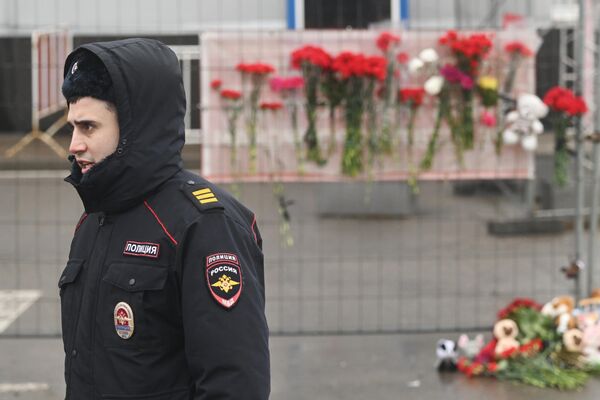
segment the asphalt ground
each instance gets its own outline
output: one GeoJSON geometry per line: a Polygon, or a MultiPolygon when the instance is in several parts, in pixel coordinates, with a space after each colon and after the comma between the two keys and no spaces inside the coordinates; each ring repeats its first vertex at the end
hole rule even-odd
{"type": "MultiPolygon", "coordinates": [[[[468,378],[458,373],[437,373],[433,366],[435,359],[434,345],[440,334],[421,334],[417,335],[370,335],[275,337],[271,338],[272,400],[362,400],[373,399],[382,400],[413,399],[444,400],[452,399],[515,400],[543,399],[550,400],[574,399],[583,400],[597,399],[600,394],[600,379],[592,379],[580,392],[560,392],[555,390],[543,389],[486,378],[468,378]]],[[[64,398],[64,385],[62,375],[62,342],[57,339],[4,339],[0,343],[0,400],[58,400],[64,398]]]]}
{"type": "MultiPolygon", "coordinates": [[[[457,197],[450,182],[423,184],[414,212],[407,216],[325,217],[319,214],[320,185],[286,185],[286,196],[295,202],[290,206],[293,247],[285,246],[280,230],[280,219],[270,184],[242,185],[242,200],[256,212],[265,243],[267,292],[267,313],[273,336],[271,342],[272,359],[273,399],[332,399],[543,398],[598,398],[600,385],[594,380],[582,392],[566,394],[486,379],[470,380],[459,375],[439,375],[433,370],[435,344],[440,337],[457,338],[457,333],[422,333],[429,331],[464,331],[474,327],[487,327],[493,323],[496,311],[516,296],[528,296],[544,302],[556,295],[573,291],[573,282],[566,280],[559,270],[573,255],[573,232],[550,235],[530,235],[499,238],[488,234],[486,224],[491,219],[520,217],[525,213],[522,204],[492,191],[457,197]],[[338,333],[344,335],[312,335],[338,333]]],[[[0,399],[60,399],[63,392],[61,342],[55,338],[60,333],[57,280],[67,260],[69,241],[82,208],[73,190],[62,181],[65,165],[38,142],[18,160],[4,160],[0,168],[0,290],[36,290],[41,296],[11,322],[0,337],[0,399]]],[[[13,311],[18,304],[7,302],[3,308],[13,311]]]]}

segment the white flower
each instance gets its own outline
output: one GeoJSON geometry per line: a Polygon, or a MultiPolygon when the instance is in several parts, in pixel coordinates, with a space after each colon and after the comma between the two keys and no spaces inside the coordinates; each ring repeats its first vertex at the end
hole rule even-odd
{"type": "Polygon", "coordinates": [[[409,72],[412,74],[416,74],[424,65],[423,61],[418,58],[414,58],[412,59],[411,59],[408,65],[409,72]]]}
{"type": "Polygon", "coordinates": [[[434,49],[430,48],[429,48],[422,50],[419,54],[419,58],[425,63],[434,63],[438,61],[439,57],[437,53],[434,49]]]}
{"type": "Polygon", "coordinates": [[[523,148],[527,151],[534,151],[537,149],[538,143],[537,135],[531,134],[533,135],[527,135],[523,137],[521,143],[523,148]]]}
{"type": "Polygon", "coordinates": [[[444,80],[443,77],[439,76],[432,76],[426,81],[424,85],[424,89],[426,93],[432,96],[434,96],[438,95],[441,91],[444,84],[444,80]]]}
{"type": "Polygon", "coordinates": [[[513,145],[519,142],[519,134],[514,131],[510,129],[506,129],[503,133],[502,138],[503,138],[503,142],[508,145],[513,145]]]}

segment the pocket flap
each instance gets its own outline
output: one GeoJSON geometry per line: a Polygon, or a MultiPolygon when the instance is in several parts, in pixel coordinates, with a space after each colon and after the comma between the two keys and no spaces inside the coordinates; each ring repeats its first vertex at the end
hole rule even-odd
{"type": "Polygon", "coordinates": [[[167,279],[168,273],[168,269],[164,267],[156,267],[147,265],[135,264],[115,263],[110,266],[103,280],[126,291],[130,292],[152,290],[159,290],[163,289],[167,279]]]}
{"type": "Polygon", "coordinates": [[[69,284],[75,281],[77,277],[80,272],[84,262],[84,260],[77,259],[73,259],[68,261],[66,266],[59,280],[58,285],[61,289],[64,285],[69,284]]]}

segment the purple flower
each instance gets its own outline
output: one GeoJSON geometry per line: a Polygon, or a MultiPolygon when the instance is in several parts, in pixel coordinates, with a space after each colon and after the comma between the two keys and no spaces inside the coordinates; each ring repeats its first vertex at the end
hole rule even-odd
{"type": "Polygon", "coordinates": [[[469,90],[473,88],[474,83],[472,78],[468,75],[463,72],[458,68],[450,64],[446,64],[440,69],[440,73],[448,82],[453,83],[460,83],[463,89],[469,90]]]}
{"type": "Polygon", "coordinates": [[[469,90],[473,88],[473,79],[467,75],[465,74],[461,77],[460,82],[460,83],[464,90],[465,89],[469,90]]]}
{"type": "Polygon", "coordinates": [[[446,64],[440,69],[440,73],[448,82],[452,83],[456,83],[460,82],[463,75],[463,74],[459,69],[454,66],[450,64],[446,64]]]}

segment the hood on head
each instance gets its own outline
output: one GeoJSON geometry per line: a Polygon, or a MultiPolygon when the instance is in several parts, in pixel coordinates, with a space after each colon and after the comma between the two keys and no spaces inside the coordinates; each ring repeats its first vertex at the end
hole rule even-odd
{"type": "Polygon", "coordinates": [[[116,151],[83,175],[76,162],[72,160],[71,175],[65,179],[76,188],[88,213],[100,211],[111,213],[123,211],[139,203],[159,186],[182,168],[181,152],[185,138],[184,120],[186,105],[179,61],[171,49],[159,41],[147,39],[128,39],[116,41],[92,43],[81,46],[69,55],[65,63],[64,76],[68,74],[70,67],[81,48],[94,53],[106,67],[113,83],[115,105],[117,109],[120,132],[119,142],[116,151]]]}

